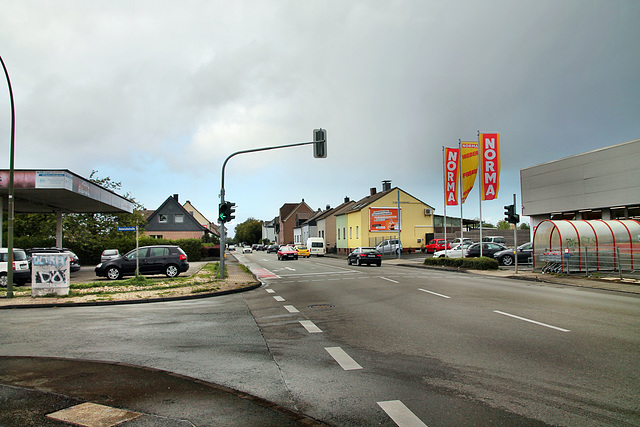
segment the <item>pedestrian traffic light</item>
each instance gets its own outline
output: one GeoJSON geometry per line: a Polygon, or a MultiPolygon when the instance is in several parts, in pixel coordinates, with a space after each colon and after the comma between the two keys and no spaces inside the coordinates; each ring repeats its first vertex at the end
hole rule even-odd
{"type": "Polygon", "coordinates": [[[222,223],[230,222],[231,220],[235,219],[234,212],[235,214],[235,203],[231,202],[227,202],[219,204],[219,218],[222,223]]]}
{"type": "Polygon", "coordinates": [[[313,135],[314,145],[313,143],[314,151],[314,158],[327,158],[327,150],[326,152],[327,145],[326,134],[326,130],[321,128],[319,129],[313,129],[313,135]]]}

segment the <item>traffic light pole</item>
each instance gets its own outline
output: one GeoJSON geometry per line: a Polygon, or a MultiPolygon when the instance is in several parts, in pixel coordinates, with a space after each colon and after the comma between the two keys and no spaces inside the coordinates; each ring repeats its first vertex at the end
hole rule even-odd
{"type": "MultiPolygon", "coordinates": [[[[222,167],[220,201],[220,205],[225,203],[225,171],[227,163],[231,158],[237,155],[286,148],[315,144],[322,142],[326,144],[326,139],[320,141],[314,141],[297,143],[278,146],[274,146],[261,148],[238,151],[228,156],[225,160],[222,167]]],[[[225,269],[225,257],[226,231],[225,222],[219,215],[218,219],[220,226],[220,279],[224,279],[226,274],[225,269]]],[[[324,155],[326,158],[326,150],[324,150],[324,155]]],[[[322,134],[326,138],[326,132],[322,134]]]]}

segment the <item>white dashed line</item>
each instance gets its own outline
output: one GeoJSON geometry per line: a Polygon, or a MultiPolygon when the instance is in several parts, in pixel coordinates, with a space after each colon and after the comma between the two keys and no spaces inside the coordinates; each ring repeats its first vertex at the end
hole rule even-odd
{"type": "Polygon", "coordinates": [[[286,300],[283,297],[279,296],[274,296],[273,298],[277,301],[282,302],[286,300]]]}
{"type": "Polygon", "coordinates": [[[276,291],[272,289],[266,289],[266,292],[269,293],[275,293],[276,291]]]}
{"type": "Polygon", "coordinates": [[[299,321],[300,324],[310,333],[320,333],[323,331],[317,327],[313,322],[306,320],[304,321],[299,321]]]}
{"type": "Polygon", "coordinates": [[[299,313],[299,309],[298,311],[293,305],[285,305],[284,308],[290,313],[299,313]]]}
{"type": "Polygon", "coordinates": [[[527,322],[541,326],[557,330],[563,332],[570,332],[570,330],[554,326],[536,321],[522,317],[507,313],[495,310],[492,312],[499,314],[510,317],[527,322]]]}
{"type": "Polygon", "coordinates": [[[452,298],[452,297],[437,293],[420,288],[418,289],[421,291],[427,293],[444,298],[448,299],[452,298]]]}
{"type": "Polygon", "coordinates": [[[336,361],[344,370],[355,370],[364,369],[347,354],[344,350],[339,347],[329,347],[325,349],[336,361]]]}
{"type": "Polygon", "coordinates": [[[392,401],[376,402],[399,427],[427,427],[425,423],[424,423],[399,400],[392,401]]]}
{"type": "Polygon", "coordinates": [[[392,282],[397,284],[398,283],[400,282],[384,277],[381,276],[380,278],[387,281],[392,282]]]}

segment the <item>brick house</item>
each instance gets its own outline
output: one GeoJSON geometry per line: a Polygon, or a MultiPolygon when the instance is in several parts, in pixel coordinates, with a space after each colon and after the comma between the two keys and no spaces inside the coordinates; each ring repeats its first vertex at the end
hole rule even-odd
{"type": "Polygon", "coordinates": [[[276,223],[276,234],[278,239],[277,243],[282,244],[294,243],[294,228],[299,226],[314,215],[316,213],[303,200],[299,203],[295,204],[291,203],[285,204],[280,208],[278,217],[276,223]]]}

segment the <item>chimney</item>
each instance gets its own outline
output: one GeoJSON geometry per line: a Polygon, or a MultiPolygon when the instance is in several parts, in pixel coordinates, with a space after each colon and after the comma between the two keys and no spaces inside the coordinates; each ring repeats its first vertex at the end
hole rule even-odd
{"type": "Polygon", "coordinates": [[[344,203],[348,203],[350,200],[350,198],[349,197],[345,197],[344,199],[344,203]]]}
{"type": "Polygon", "coordinates": [[[179,202],[179,196],[178,194],[174,194],[173,197],[176,201],[177,202],[179,202]]]}
{"type": "Polygon", "coordinates": [[[389,191],[391,188],[391,180],[386,180],[382,181],[382,186],[383,192],[385,191],[389,191]]]}
{"type": "Polygon", "coordinates": [[[375,187],[371,188],[370,189],[370,196],[371,196],[375,195],[377,191],[375,187]]]}
{"type": "Polygon", "coordinates": [[[326,208],[327,211],[331,209],[330,205],[328,204],[327,203],[326,208]]]}

